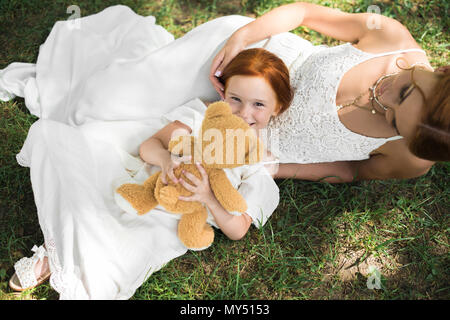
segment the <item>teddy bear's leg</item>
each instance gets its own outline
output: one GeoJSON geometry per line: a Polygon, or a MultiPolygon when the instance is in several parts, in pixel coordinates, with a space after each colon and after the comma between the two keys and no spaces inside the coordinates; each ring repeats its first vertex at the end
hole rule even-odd
{"type": "Polygon", "coordinates": [[[143,185],[133,184],[124,184],[115,190],[119,194],[126,200],[130,203],[133,208],[136,209],[139,215],[144,214],[156,207],[158,203],[155,198],[154,193],[156,182],[160,174],[160,171],[151,176],[145,181],[143,185]]]}
{"type": "Polygon", "coordinates": [[[208,224],[206,222],[208,216],[206,208],[202,207],[202,208],[195,212],[190,214],[184,214],[181,219],[178,225],[178,236],[183,243],[186,247],[192,250],[201,250],[205,249],[211,245],[214,239],[214,231],[212,227],[208,224]]]}
{"type": "Polygon", "coordinates": [[[162,187],[159,191],[159,203],[164,207],[171,207],[175,206],[178,201],[179,201],[178,198],[180,195],[176,187],[169,185],[162,187]]]}

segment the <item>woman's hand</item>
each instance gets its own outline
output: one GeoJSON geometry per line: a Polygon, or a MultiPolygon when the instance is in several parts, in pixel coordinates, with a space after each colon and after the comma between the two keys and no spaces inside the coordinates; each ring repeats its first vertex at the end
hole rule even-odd
{"type": "Polygon", "coordinates": [[[183,170],[183,174],[192,182],[192,185],[180,178],[179,181],[183,187],[189,191],[193,193],[193,195],[189,197],[180,196],[179,199],[185,201],[197,201],[209,205],[215,201],[216,199],[212,190],[209,183],[209,178],[205,170],[201,165],[197,163],[196,165],[201,175],[201,180],[194,175],[188,172],[184,171],[183,170]]]}
{"type": "Polygon", "coordinates": [[[213,85],[215,89],[220,95],[224,100],[224,88],[223,84],[217,78],[221,76],[224,69],[235,56],[240,52],[245,49],[246,45],[242,37],[237,30],[227,41],[224,46],[214,58],[211,66],[209,78],[213,85]]]}

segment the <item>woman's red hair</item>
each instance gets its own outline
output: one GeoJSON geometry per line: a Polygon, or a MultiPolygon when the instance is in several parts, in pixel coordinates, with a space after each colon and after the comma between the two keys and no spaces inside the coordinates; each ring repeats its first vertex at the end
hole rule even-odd
{"type": "Polygon", "coordinates": [[[254,48],[241,51],[224,69],[220,78],[220,81],[224,84],[226,92],[228,79],[235,75],[248,76],[255,76],[264,78],[270,85],[276,94],[278,105],[278,114],[280,114],[286,110],[290,105],[293,97],[293,91],[290,85],[289,71],[282,60],[272,53],[264,49],[258,48],[254,48]]]}
{"type": "Polygon", "coordinates": [[[410,151],[418,157],[424,159],[435,161],[450,161],[450,72],[445,73],[435,73],[438,80],[438,82],[429,96],[426,98],[423,92],[415,83],[422,95],[424,103],[421,115],[421,120],[416,129],[414,135],[409,144],[410,151]]]}

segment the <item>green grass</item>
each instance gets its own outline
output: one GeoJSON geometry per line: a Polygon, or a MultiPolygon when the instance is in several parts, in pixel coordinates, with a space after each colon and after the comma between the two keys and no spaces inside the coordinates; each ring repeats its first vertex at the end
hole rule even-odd
{"type": "MultiPolygon", "coordinates": [[[[133,299],[450,299],[449,210],[449,185],[450,163],[442,163],[434,166],[427,175],[412,180],[367,182],[337,185],[290,180],[278,181],[281,192],[280,206],[262,230],[253,228],[243,240],[236,242],[229,240],[220,232],[216,232],[216,243],[206,251],[191,252],[171,262],[164,268],[150,277],[138,290],[133,299]],[[381,290],[367,289],[368,266],[376,266],[381,273],[381,290]]],[[[95,13],[111,5],[119,3],[126,4],[140,15],[154,15],[160,23],[178,38],[197,25],[221,15],[241,14],[255,17],[287,1],[264,0],[218,1],[174,1],[52,1],[48,0],[12,1],[0,0],[0,69],[15,61],[35,62],[40,44],[44,42],[56,20],[67,20],[66,8],[74,3],[80,7],[82,16],[95,13]]],[[[15,261],[24,256],[29,256],[31,245],[44,242],[37,219],[29,176],[29,170],[18,165],[15,158],[25,139],[28,129],[37,118],[29,114],[21,98],[0,105],[0,178],[2,182],[0,196],[0,299],[57,299],[58,295],[48,283],[21,295],[13,294],[7,286],[15,261]]],[[[349,12],[365,12],[370,4],[378,4],[382,14],[395,18],[407,26],[416,40],[427,52],[433,66],[449,64],[448,2],[443,1],[312,1],[349,12]]],[[[339,43],[301,26],[295,32],[316,44],[324,43],[332,45],[339,43]]]]}

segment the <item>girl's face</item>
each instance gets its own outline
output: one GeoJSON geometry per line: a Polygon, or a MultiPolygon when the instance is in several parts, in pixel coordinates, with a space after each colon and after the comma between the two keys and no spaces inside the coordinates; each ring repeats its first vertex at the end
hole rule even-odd
{"type": "Polygon", "coordinates": [[[248,76],[236,75],[229,78],[225,92],[225,101],[232,107],[232,113],[240,117],[248,123],[250,127],[258,131],[258,130],[266,127],[271,117],[277,115],[279,109],[276,95],[269,83],[264,78],[256,76],[248,76]]]}

